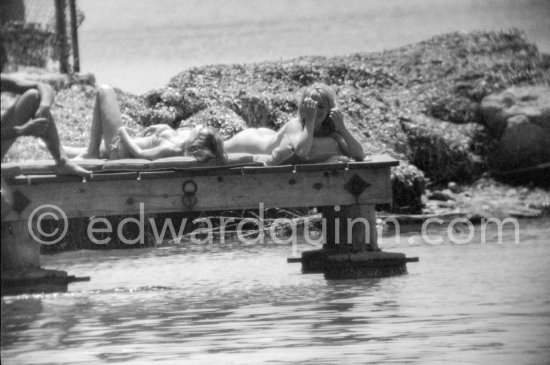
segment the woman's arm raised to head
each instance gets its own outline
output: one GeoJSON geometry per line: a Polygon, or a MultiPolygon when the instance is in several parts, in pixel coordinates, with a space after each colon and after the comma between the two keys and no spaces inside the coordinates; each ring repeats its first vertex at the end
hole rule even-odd
{"type": "Polygon", "coordinates": [[[362,147],[359,143],[355,138],[350,132],[346,130],[343,135],[337,132],[333,133],[332,137],[336,140],[340,147],[346,155],[356,160],[356,161],[360,161],[364,160],[364,152],[362,147]]]}
{"type": "Polygon", "coordinates": [[[310,98],[306,98],[303,103],[303,115],[299,115],[299,119],[294,119],[287,123],[286,127],[286,131],[293,145],[295,155],[302,159],[306,159],[311,149],[315,127],[315,123],[317,114],[317,102],[310,98]],[[300,120],[300,118],[306,121],[303,124],[300,120]]]}
{"type": "Polygon", "coordinates": [[[340,146],[345,153],[350,157],[358,161],[362,161],[364,158],[364,152],[361,144],[357,140],[349,131],[345,126],[343,120],[343,116],[342,112],[338,109],[333,109],[330,113],[330,117],[333,121],[335,129],[333,136],[340,146]]]}

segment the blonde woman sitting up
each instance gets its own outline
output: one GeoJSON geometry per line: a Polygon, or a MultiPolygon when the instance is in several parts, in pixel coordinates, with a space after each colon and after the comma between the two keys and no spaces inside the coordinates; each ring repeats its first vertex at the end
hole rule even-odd
{"type": "Polygon", "coordinates": [[[262,155],[258,160],[263,162],[267,165],[274,165],[286,163],[333,161],[363,160],[364,154],[362,146],[347,129],[344,124],[342,112],[336,108],[336,95],[331,88],[323,84],[314,84],[303,92],[299,102],[298,117],[291,120],[277,131],[266,128],[247,128],[223,143],[226,153],[243,152],[262,155]]]}

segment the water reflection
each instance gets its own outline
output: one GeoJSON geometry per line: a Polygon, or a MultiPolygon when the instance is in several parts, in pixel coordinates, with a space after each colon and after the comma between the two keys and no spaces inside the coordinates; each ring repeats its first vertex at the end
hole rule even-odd
{"type": "MultiPolygon", "coordinates": [[[[421,245],[396,244],[389,235],[381,241],[383,249],[420,257],[420,262],[408,264],[409,274],[387,278],[352,280],[326,280],[320,274],[302,275],[299,265],[285,263],[291,249],[285,246],[242,247],[238,245],[176,246],[131,251],[77,252],[45,257],[48,265],[67,269],[71,274],[92,276],[92,281],[72,284],[68,293],[3,298],[2,304],[2,363],[52,363],[81,364],[117,361],[148,362],[155,361],[200,363],[337,363],[389,362],[544,363],[550,354],[547,340],[550,336],[549,264],[548,223],[526,222],[521,244],[421,245]]],[[[401,236],[419,238],[418,233],[411,230],[401,236]]],[[[306,244],[299,249],[311,249],[306,244]]]]}

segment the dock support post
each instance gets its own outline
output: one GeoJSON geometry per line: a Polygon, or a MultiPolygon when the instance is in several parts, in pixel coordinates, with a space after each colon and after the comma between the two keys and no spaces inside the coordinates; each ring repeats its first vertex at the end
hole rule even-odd
{"type": "Polygon", "coordinates": [[[370,250],[373,251],[379,251],[378,244],[378,239],[376,223],[376,215],[375,206],[373,205],[368,205],[366,206],[365,207],[365,215],[370,224],[370,250]]]}
{"type": "Polygon", "coordinates": [[[354,204],[335,207],[329,206],[318,208],[323,215],[325,227],[325,248],[331,250],[348,251],[350,243],[352,251],[357,252],[378,250],[376,224],[376,213],[373,205],[354,204]],[[351,238],[348,231],[351,227],[351,238]]]}
{"type": "Polygon", "coordinates": [[[12,221],[8,222],[3,222],[1,228],[1,269],[2,273],[6,272],[25,271],[36,269],[40,267],[40,250],[39,245],[32,240],[28,231],[27,221],[12,221]]]}
{"type": "MultiPolygon", "coordinates": [[[[322,215],[323,219],[322,221],[325,226],[324,229],[324,248],[331,250],[335,250],[338,248],[337,245],[336,235],[340,235],[341,229],[338,225],[338,228],[336,225],[341,219],[341,214],[338,208],[331,206],[324,206],[319,208],[319,211],[322,215]]],[[[337,240],[340,241],[340,239],[337,240]]]]}
{"type": "Polygon", "coordinates": [[[378,247],[376,224],[376,214],[374,205],[353,204],[339,207],[338,211],[331,207],[323,207],[320,211],[324,214],[326,229],[325,244],[322,249],[303,252],[301,259],[303,273],[324,273],[327,279],[339,279],[369,277],[378,277],[406,273],[406,265],[407,259],[403,253],[381,252],[378,247]],[[340,241],[336,245],[336,238],[340,241]]]}
{"type": "Polygon", "coordinates": [[[347,239],[348,243],[351,243],[351,245],[353,252],[374,251],[378,251],[376,224],[376,213],[373,205],[353,204],[355,205],[343,206],[342,208],[345,218],[342,227],[346,233],[346,237],[351,229],[351,237],[347,239]]]}
{"type": "Polygon", "coordinates": [[[90,277],[77,278],[73,276],[69,276],[65,271],[45,269],[40,267],[40,245],[32,238],[27,225],[27,221],[18,220],[14,221],[2,222],[1,229],[1,295],[16,295],[26,293],[34,293],[66,291],[69,283],[76,281],[87,281],[90,277]]]}

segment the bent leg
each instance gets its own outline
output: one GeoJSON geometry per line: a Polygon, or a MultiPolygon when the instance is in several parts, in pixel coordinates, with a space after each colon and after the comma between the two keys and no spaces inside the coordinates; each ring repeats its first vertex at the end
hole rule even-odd
{"type": "Polygon", "coordinates": [[[87,147],[83,147],[69,146],[63,145],[63,149],[67,157],[67,158],[72,159],[78,156],[84,155],[87,151],[87,147]]]}
{"type": "Polygon", "coordinates": [[[56,173],[60,175],[70,175],[89,176],[91,172],[79,166],[74,162],[69,160],[66,155],[61,144],[57,128],[53,120],[53,117],[48,112],[48,119],[50,124],[46,135],[42,138],[55,161],[56,161],[56,173]]]}
{"type": "MultiPolygon", "coordinates": [[[[99,89],[98,96],[98,116],[101,122],[101,132],[104,145],[108,154],[110,154],[110,146],[114,137],[118,135],[118,131],[122,124],[122,117],[115,92],[113,88],[109,86],[104,86],[99,89]]],[[[97,116],[94,113],[94,118],[97,116]]]]}
{"type": "MultiPolygon", "coordinates": [[[[56,162],[56,170],[58,174],[74,174],[82,176],[88,176],[90,172],[73,163],[68,161],[63,151],[56,126],[51,113],[43,113],[40,118],[34,119],[39,107],[41,98],[38,90],[28,90],[10,107],[2,117],[2,128],[9,128],[24,125],[30,123],[44,124],[46,128],[32,128],[39,135],[35,135],[43,140],[47,148],[56,162]]],[[[3,140],[1,146],[2,160],[16,138],[3,140]]]]}
{"type": "MultiPolygon", "coordinates": [[[[20,96],[12,106],[11,105],[2,116],[2,129],[7,128],[11,128],[23,125],[33,118],[40,104],[40,93],[36,90],[28,90],[20,96]]],[[[9,149],[16,139],[11,137],[10,139],[2,140],[1,147],[1,158],[2,160],[9,149]]]]}
{"type": "MultiPolygon", "coordinates": [[[[83,146],[69,146],[63,145],[63,149],[67,158],[72,159],[77,159],[81,158],[87,154],[88,148],[83,146]]],[[[108,156],[103,143],[101,142],[100,148],[99,151],[99,158],[103,159],[107,159],[109,157],[108,156]]]]}
{"type": "Polygon", "coordinates": [[[84,169],[68,159],[62,147],[57,128],[50,111],[40,113],[48,121],[48,127],[45,133],[41,137],[56,163],[56,173],[60,175],[72,175],[87,176],[91,174],[88,170],[84,169]]]}
{"type": "Polygon", "coordinates": [[[122,125],[122,118],[115,93],[113,88],[109,86],[101,86],[98,90],[96,97],[93,114],[91,130],[90,141],[86,154],[80,157],[89,158],[99,158],[101,155],[101,146],[103,141],[107,156],[111,153],[111,143],[114,137],[118,135],[118,130],[122,125]]]}

